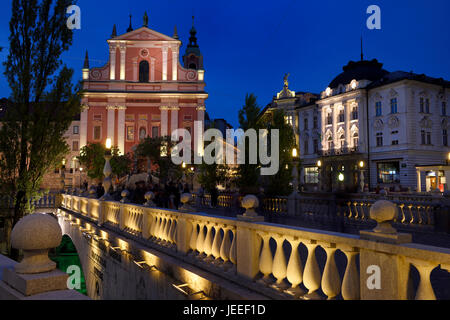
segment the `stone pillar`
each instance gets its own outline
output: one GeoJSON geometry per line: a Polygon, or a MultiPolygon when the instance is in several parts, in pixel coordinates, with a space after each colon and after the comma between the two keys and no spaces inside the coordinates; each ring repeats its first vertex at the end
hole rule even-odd
{"type": "Polygon", "coordinates": [[[115,80],[115,76],[116,60],[116,48],[115,44],[112,44],[110,47],[110,80],[115,80]]]}
{"type": "Polygon", "coordinates": [[[168,59],[168,48],[166,47],[162,47],[162,79],[163,81],[167,81],[167,69],[168,63],[167,65],[168,59]]]}
{"type": "Polygon", "coordinates": [[[161,106],[160,108],[161,112],[161,136],[165,137],[164,136],[168,135],[168,129],[169,131],[168,124],[168,112],[169,108],[165,106],[161,106]]]}
{"type": "Polygon", "coordinates": [[[174,130],[178,129],[178,112],[180,108],[176,107],[172,107],[171,110],[171,130],[170,135],[174,130]]]}
{"type": "Polygon", "coordinates": [[[178,61],[178,48],[172,48],[172,79],[173,81],[177,81],[178,61]]]}
{"type": "Polygon", "coordinates": [[[125,43],[121,43],[120,46],[120,80],[125,80],[126,68],[126,48],[125,43]]]}
{"type": "Polygon", "coordinates": [[[87,142],[87,135],[88,117],[88,113],[89,107],[85,105],[83,106],[82,107],[82,111],[80,117],[80,126],[79,130],[80,134],[80,143],[79,147],[80,149],[85,146],[86,146],[87,142]]]}
{"type": "Polygon", "coordinates": [[[108,106],[107,109],[107,138],[110,138],[113,145],[114,145],[115,121],[115,111],[116,107],[114,106],[108,106]]]}
{"type": "Polygon", "coordinates": [[[191,223],[182,215],[178,216],[177,224],[176,241],[177,251],[184,254],[187,254],[190,248],[189,243],[191,235],[193,228],[191,223]]]}
{"type": "Polygon", "coordinates": [[[237,274],[245,277],[251,280],[253,280],[259,271],[259,263],[260,245],[261,241],[255,230],[252,227],[252,223],[248,222],[240,221],[236,221],[236,238],[237,274]]]}
{"type": "Polygon", "coordinates": [[[388,201],[382,200],[377,202],[370,208],[370,218],[377,222],[377,227],[371,231],[360,231],[360,237],[366,240],[373,241],[375,245],[368,247],[360,248],[360,270],[361,300],[406,300],[408,296],[409,263],[400,255],[391,253],[386,251],[382,252],[383,244],[377,245],[376,243],[385,243],[396,244],[409,243],[412,239],[411,234],[407,234],[397,233],[396,229],[392,227],[391,223],[397,216],[397,209],[396,205],[388,201]]]}
{"type": "Polygon", "coordinates": [[[118,126],[117,135],[118,147],[121,154],[124,155],[125,153],[125,113],[126,107],[124,106],[120,106],[122,107],[118,107],[118,126]]]}
{"type": "Polygon", "coordinates": [[[421,192],[421,172],[420,170],[416,170],[417,176],[417,192],[421,192]]]}

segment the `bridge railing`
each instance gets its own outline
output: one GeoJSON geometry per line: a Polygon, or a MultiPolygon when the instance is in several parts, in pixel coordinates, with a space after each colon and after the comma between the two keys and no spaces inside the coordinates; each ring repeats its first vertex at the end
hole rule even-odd
{"type": "Polygon", "coordinates": [[[381,237],[379,232],[370,232],[363,235],[353,235],[246,220],[240,217],[234,218],[212,216],[205,214],[148,207],[117,202],[83,198],[72,195],[62,195],[61,207],[71,211],[87,217],[101,225],[109,225],[126,234],[137,237],[166,249],[168,248],[185,259],[190,258],[193,263],[200,263],[214,272],[227,272],[234,281],[249,281],[262,290],[270,290],[286,296],[315,299],[321,298],[364,299],[436,299],[431,274],[435,270],[450,270],[450,249],[422,245],[411,243],[406,234],[388,233],[381,237]],[[409,274],[414,267],[418,271],[419,279],[417,290],[411,289],[409,274]],[[337,257],[346,258],[345,270],[338,270],[337,257]],[[370,287],[370,276],[374,277],[373,287],[370,287]],[[88,211],[92,208],[96,213],[92,214],[88,211]]]}

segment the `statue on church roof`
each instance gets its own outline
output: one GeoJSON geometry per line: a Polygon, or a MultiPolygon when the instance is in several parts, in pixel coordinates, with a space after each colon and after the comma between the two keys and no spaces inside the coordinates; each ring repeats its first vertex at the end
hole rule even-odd
{"type": "Polygon", "coordinates": [[[143,21],[143,25],[144,27],[148,27],[148,16],[146,11],[144,14],[143,21]]]}
{"type": "Polygon", "coordinates": [[[288,74],[285,74],[284,79],[284,86],[287,87],[288,87],[289,84],[288,79],[289,75],[290,77],[290,73],[286,73],[288,74]]]}

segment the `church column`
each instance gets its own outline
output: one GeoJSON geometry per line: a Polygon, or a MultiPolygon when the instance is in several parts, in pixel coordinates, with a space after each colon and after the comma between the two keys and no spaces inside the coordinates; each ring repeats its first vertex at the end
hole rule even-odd
{"type": "Polygon", "coordinates": [[[151,57],[150,58],[151,62],[150,63],[150,79],[151,81],[155,81],[155,58],[151,57]]]}
{"type": "Polygon", "coordinates": [[[86,145],[87,145],[87,134],[88,116],[88,112],[89,108],[87,105],[83,105],[85,106],[82,106],[82,111],[80,117],[80,143],[79,147],[80,149],[86,145]]]}
{"type": "Polygon", "coordinates": [[[114,106],[108,106],[107,109],[107,138],[111,139],[112,143],[114,143],[114,139],[115,123],[115,111],[116,107],[114,106]]]}
{"type": "Polygon", "coordinates": [[[118,107],[118,129],[117,133],[118,137],[118,147],[121,154],[124,155],[125,153],[125,112],[126,108],[125,106],[122,106],[118,107]]]}
{"type": "Polygon", "coordinates": [[[163,81],[167,81],[167,71],[168,53],[168,49],[167,47],[163,47],[162,50],[162,79],[163,81]]]}
{"type": "Polygon", "coordinates": [[[116,48],[115,44],[111,44],[110,47],[110,80],[115,80],[116,59],[116,48]]]}
{"type": "Polygon", "coordinates": [[[121,43],[120,46],[120,80],[125,80],[126,60],[125,61],[126,55],[126,48],[125,43],[121,43]]]}
{"type": "Polygon", "coordinates": [[[160,108],[161,112],[161,136],[167,136],[168,134],[168,110],[169,108],[165,106],[161,106],[160,108]]]}
{"type": "Polygon", "coordinates": [[[174,130],[178,129],[178,112],[180,108],[178,107],[172,107],[171,110],[171,130],[170,135],[174,130]]]}
{"type": "Polygon", "coordinates": [[[172,79],[173,81],[177,81],[177,76],[178,58],[178,53],[177,48],[172,48],[172,79]]]}
{"type": "Polygon", "coordinates": [[[199,106],[196,108],[197,112],[197,121],[202,121],[202,123],[204,123],[204,119],[205,111],[206,110],[205,106],[199,106]]]}

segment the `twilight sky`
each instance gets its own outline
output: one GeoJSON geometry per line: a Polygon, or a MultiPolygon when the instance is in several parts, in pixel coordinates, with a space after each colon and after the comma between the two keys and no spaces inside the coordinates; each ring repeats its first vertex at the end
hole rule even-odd
{"type": "MultiPolygon", "coordinates": [[[[193,15],[199,44],[204,59],[206,90],[210,95],[206,103],[207,110],[212,118],[224,118],[234,126],[238,125],[237,115],[247,92],[257,94],[259,106],[264,107],[282,87],[284,74],[290,72],[290,90],[318,92],[326,88],[331,80],[342,71],[342,67],[350,60],[358,60],[360,56],[360,35],[364,37],[364,58],[369,59],[377,58],[388,71],[402,70],[450,80],[450,0],[324,0],[320,1],[292,0],[263,1],[221,0],[168,0],[164,1],[120,0],[77,0],[81,10],[81,30],[76,30],[73,45],[63,56],[65,63],[75,69],[75,80],[81,79],[81,70],[86,48],[89,52],[91,67],[103,66],[108,60],[108,47],[106,41],[111,34],[113,23],[117,25],[118,34],[125,33],[129,23],[129,14],[133,14],[133,25],[135,29],[142,26],[142,16],[146,10],[149,17],[149,28],[171,36],[175,24],[183,45],[180,52],[183,56],[187,44],[193,15]],[[369,16],[366,12],[367,7],[374,4],[381,7],[381,30],[367,30],[366,21],[369,16]]],[[[0,46],[6,47],[0,54],[0,63],[4,62],[7,58],[11,0],[2,0],[3,8],[0,12],[0,46]]],[[[0,70],[0,97],[8,97],[9,91],[2,64],[0,70]]]]}

